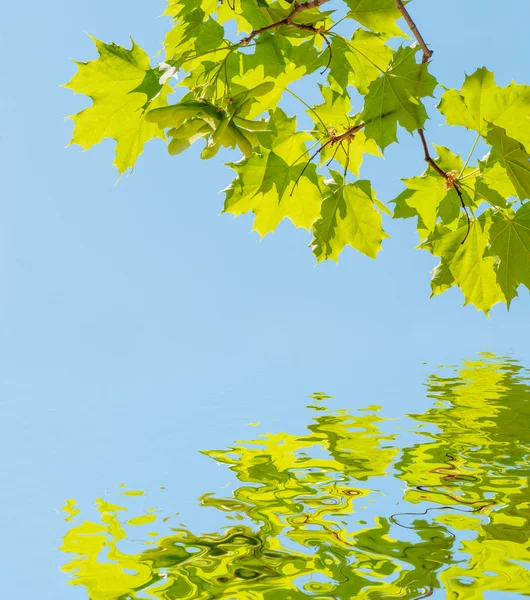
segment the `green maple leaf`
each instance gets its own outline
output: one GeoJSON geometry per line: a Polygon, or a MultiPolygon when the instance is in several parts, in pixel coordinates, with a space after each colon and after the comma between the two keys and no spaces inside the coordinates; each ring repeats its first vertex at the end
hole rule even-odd
{"type": "Polygon", "coordinates": [[[183,19],[188,15],[198,10],[203,10],[207,16],[212,14],[217,10],[218,0],[168,0],[166,8],[163,14],[175,18],[183,19]]]}
{"type": "Polygon", "coordinates": [[[506,298],[508,306],[517,295],[517,288],[522,284],[530,289],[530,204],[528,203],[519,208],[516,212],[510,210],[506,212],[496,212],[493,216],[493,222],[490,232],[490,247],[487,254],[495,258],[495,266],[497,274],[497,280],[506,298]]]}
{"type": "Polygon", "coordinates": [[[505,206],[507,198],[517,196],[517,192],[505,168],[503,168],[499,162],[493,164],[489,164],[489,161],[478,161],[481,169],[481,177],[477,179],[477,185],[482,189],[482,184],[488,187],[490,191],[495,193],[502,198],[501,204],[495,203],[496,205],[505,206]]]}
{"type": "Polygon", "coordinates": [[[261,237],[274,230],[283,219],[290,219],[296,227],[310,229],[313,223],[317,219],[322,199],[320,184],[315,165],[309,165],[302,176],[304,167],[305,143],[310,137],[307,133],[296,132],[296,118],[287,117],[281,109],[276,109],[271,115],[269,126],[270,132],[260,134],[262,146],[260,154],[254,153],[250,158],[229,165],[239,174],[225,190],[226,195],[224,210],[237,216],[252,211],[255,215],[253,230],[258,232],[261,237]]]}
{"type": "Polygon", "coordinates": [[[384,239],[389,237],[383,229],[381,215],[374,205],[375,195],[368,181],[360,180],[346,185],[340,173],[332,171],[333,179],[328,184],[328,192],[323,199],[320,219],[316,221],[313,228],[314,238],[312,242],[312,248],[318,262],[327,259],[338,261],[338,257],[347,244],[370,257],[375,259],[378,253],[383,248],[381,244],[384,239]]]}
{"type": "Polygon", "coordinates": [[[530,86],[520,85],[513,83],[503,88],[499,87],[495,82],[493,73],[482,67],[471,75],[467,76],[461,90],[450,89],[445,92],[438,107],[450,125],[459,125],[478,132],[485,136],[491,123],[506,130],[507,135],[521,142],[530,150],[530,86]]]}
{"type": "Polygon", "coordinates": [[[402,16],[396,7],[394,0],[345,0],[350,9],[349,16],[356,20],[361,24],[375,32],[380,33],[388,37],[397,36],[401,36],[406,37],[400,28],[396,25],[396,21],[402,16]]]}
{"type": "Polygon", "coordinates": [[[363,95],[367,93],[369,86],[381,73],[386,71],[393,55],[393,50],[385,44],[384,40],[380,35],[361,29],[357,29],[348,45],[352,51],[346,55],[352,70],[351,83],[363,95]]]}
{"type": "Polygon", "coordinates": [[[320,128],[322,133],[326,133],[330,129],[334,129],[339,132],[348,128],[351,120],[348,116],[352,109],[351,102],[349,96],[340,93],[328,87],[320,85],[320,91],[324,100],[321,104],[315,105],[310,109],[306,111],[316,125],[320,128]]]}
{"type": "Polygon", "coordinates": [[[236,84],[241,89],[251,89],[267,81],[274,81],[274,87],[270,92],[257,98],[246,116],[253,119],[266,111],[276,108],[281,99],[284,92],[288,85],[300,78],[305,74],[305,67],[296,67],[293,63],[289,63],[283,72],[275,78],[265,76],[265,71],[263,65],[245,71],[240,75],[234,76],[231,83],[236,84]]]}
{"type": "Polygon", "coordinates": [[[224,38],[224,29],[215,19],[208,17],[202,9],[198,9],[183,16],[179,14],[179,19],[173,27],[167,32],[164,42],[165,53],[168,59],[173,59],[190,51],[198,55],[203,53],[207,53],[222,46],[224,38]]]}
{"type": "Polygon", "coordinates": [[[530,156],[521,143],[507,136],[503,129],[492,125],[489,129],[486,135],[486,141],[492,146],[492,150],[489,156],[486,164],[490,165],[498,163],[504,168],[515,190],[517,195],[521,200],[530,198],[530,156]]]}
{"type": "Polygon", "coordinates": [[[474,190],[476,199],[483,199],[489,204],[495,207],[505,208],[507,204],[506,197],[500,194],[494,189],[488,186],[481,178],[477,178],[474,190]]]}
{"type": "Polygon", "coordinates": [[[447,259],[443,259],[432,271],[431,286],[431,297],[438,295],[455,286],[456,283],[450,269],[450,260],[447,259]]]}
{"type": "Polygon", "coordinates": [[[285,1],[257,2],[257,0],[240,0],[238,13],[240,13],[254,30],[279,22],[289,15],[293,11],[290,3],[285,1]]]}
{"type": "Polygon", "coordinates": [[[432,95],[437,83],[435,78],[429,74],[425,63],[418,64],[415,58],[419,48],[409,47],[405,48],[401,47],[396,52],[387,71],[370,84],[362,114],[362,118],[366,124],[365,130],[367,137],[373,138],[382,149],[386,147],[397,140],[396,132],[398,123],[410,132],[422,128],[427,118],[427,113],[419,98],[432,95]]]}
{"type": "Polygon", "coordinates": [[[265,33],[260,36],[259,43],[255,48],[253,53],[242,55],[242,77],[249,70],[262,69],[265,76],[277,78],[283,74],[288,67],[299,70],[305,74],[311,73],[322,66],[323,59],[317,51],[311,39],[301,43],[296,39],[296,45],[292,43],[291,39],[283,35],[275,35],[271,33],[265,33]]]}
{"type": "MultiPolygon", "coordinates": [[[[453,187],[448,187],[445,180],[433,169],[429,165],[424,175],[402,180],[408,188],[394,200],[395,208],[394,218],[407,218],[418,215],[418,231],[421,240],[432,233],[439,220],[447,226],[456,226],[461,213],[461,203],[458,195],[453,187]]],[[[464,167],[461,157],[455,154],[445,147],[435,145],[438,157],[434,161],[447,173],[459,173],[458,184],[465,199],[466,205],[473,208],[477,207],[475,187],[477,169],[473,167],[464,167]]]]}
{"type": "Polygon", "coordinates": [[[385,72],[393,55],[392,49],[386,45],[383,38],[379,35],[362,29],[357,29],[350,41],[338,35],[333,36],[331,42],[331,60],[329,66],[328,81],[333,89],[344,94],[348,85],[353,85],[363,95],[367,93],[369,85],[383,72],[385,72]]]}
{"type": "Polygon", "coordinates": [[[471,221],[469,235],[467,235],[468,223],[465,217],[461,218],[459,226],[455,229],[439,224],[422,247],[429,250],[432,254],[441,258],[441,262],[433,273],[432,294],[436,295],[457,284],[465,298],[465,305],[470,304],[487,314],[496,303],[505,302],[505,297],[497,281],[494,258],[487,254],[489,243],[489,234],[492,223],[492,213],[489,208],[480,218],[471,221]]]}
{"type": "Polygon", "coordinates": [[[441,213],[449,216],[444,221],[452,222],[459,215],[460,207],[460,201],[454,189],[448,189],[444,180],[438,175],[427,175],[420,177],[416,177],[402,180],[411,192],[406,199],[406,204],[415,211],[421,219],[422,228],[425,235],[434,230],[437,220],[441,213]],[[445,201],[446,206],[442,206],[445,201]]]}
{"type": "Polygon", "coordinates": [[[100,142],[105,138],[113,138],[116,142],[116,155],[114,163],[120,173],[133,167],[147,140],[157,137],[164,139],[164,134],[156,124],[148,123],[144,120],[146,99],[151,99],[150,108],[166,105],[168,87],[160,86],[158,95],[155,99],[156,83],[154,88],[149,59],[145,52],[133,42],[130,50],[115,44],[106,44],[92,37],[100,56],[95,60],[86,63],[76,62],[79,70],[65,86],[77,93],[85,94],[93,100],[93,104],[71,117],[75,124],[73,136],[70,144],[78,144],[85,150],[100,142]],[[150,82],[146,89],[146,81],[150,82]]]}

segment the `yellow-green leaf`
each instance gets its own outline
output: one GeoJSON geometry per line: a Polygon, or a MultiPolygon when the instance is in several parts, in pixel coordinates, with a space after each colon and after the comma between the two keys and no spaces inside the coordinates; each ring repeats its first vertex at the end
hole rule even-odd
{"type": "MultiPolygon", "coordinates": [[[[98,59],[85,63],[77,63],[78,71],[65,86],[77,93],[85,94],[92,99],[93,104],[71,117],[75,125],[71,144],[78,144],[85,150],[107,138],[116,140],[116,155],[114,163],[120,173],[133,167],[147,140],[157,137],[164,139],[164,135],[157,125],[145,121],[146,92],[134,91],[144,82],[146,75],[151,69],[149,59],[145,52],[133,42],[130,50],[114,44],[106,44],[92,37],[99,54],[98,59]]],[[[160,85],[160,92],[150,103],[151,108],[165,105],[168,88],[160,85]]]]}
{"type": "Polygon", "coordinates": [[[351,8],[349,15],[361,24],[375,32],[380,33],[388,37],[395,36],[404,36],[403,32],[395,23],[402,16],[397,8],[394,0],[346,0],[347,5],[351,8]]]}
{"type": "Polygon", "coordinates": [[[318,262],[327,259],[338,261],[338,256],[347,244],[374,259],[382,248],[382,241],[389,237],[382,228],[382,220],[380,212],[374,206],[375,195],[368,181],[360,180],[351,184],[345,184],[341,176],[333,171],[333,179],[329,184],[329,191],[322,203],[321,218],[313,224],[314,239],[312,243],[312,248],[318,262]]]}
{"type": "Polygon", "coordinates": [[[290,219],[296,227],[309,229],[318,217],[322,196],[315,165],[310,165],[304,170],[305,164],[304,153],[306,152],[305,143],[311,137],[308,133],[296,132],[296,119],[288,117],[278,108],[272,115],[269,123],[270,131],[259,134],[262,146],[261,152],[229,165],[239,174],[225,190],[226,195],[224,210],[237,216],[252,211],[255,216],[253,229],[263,236],[273,231],[284,218],[290,219]]]}
{"type": "Polygon", "coordinates": [[[510,211],[505,213],[501,212],[494,213],[490,234],[491,245],[487,255],[494,256],[497,275],[497,280],[505,296],[509,307],[513,298],[517,296],[517,288],[522,284],[530,289],[530,203],[521,206],[516,212],[510,211]]]}
{"type": "Polygon", "coordinates": [[[491,123],[503,128],[509,136],[521,142],[530,150],[530,86],[512,83],[504,88],[499,87],[495,81],[493,73],[482,67],[471,75],[467,76],[461,90],[449,89],[443,94],[439,107],[440,112],[445,115],[447,122],[451,125],[459,125],[478,132],[485,136],[491,123]]]}
{"type": "Polygon", "coordinates": [[[462,217],[460,226],[454,231],[444,226],[438,226],[434,234],[429,239],[425,246],[429,248],[434,255],[442,258],[442,262],[435,274],[436,284],[433,288],[433,295],[440,293],[452,285],[452,278],[461,290],[465,299],[465,305],[470,304],[487,314],[496,303],[505,301],[504,295],[498,283],[494,266],[495,262],[493,257],[487,255],[489,240],[489,232],[492,222],[490,209],[479,218],[471,221],[469,234],[467,234],[468,224],[466,218],[462,217]],[[450,271],[450,275],[444,271],[447,267],[450,271]]]}
{"type": "Polygon", "coordinates": [[[436,86],[436,79],[428,73],[426,63],[418,64],[415,59],[418,48],[409,47],[405,48],[401,47],[396,52],[388,70],[370,84],[363,111],[362,118],[366,124],[365,130],[367,137],[373,138],[382,149],[386,147],[397,140],[397,127],[398,123],[410,132],[422,128],[427,118],[426,110],[420,100],[422,97],[431,96],[436,86]]]}
{"type": "Polygon", "coordinates": [[[492,150],[488,159],[487,164],[494,164],[498,162],[506,171],[510,180],[513,185],[518,197],[522,200],[530,197],[530,156],[525,150],[522,144],[506,135],[503,129],[493,126],[488,131],[486,137],[487,142],[492,146],[492,150]]]}

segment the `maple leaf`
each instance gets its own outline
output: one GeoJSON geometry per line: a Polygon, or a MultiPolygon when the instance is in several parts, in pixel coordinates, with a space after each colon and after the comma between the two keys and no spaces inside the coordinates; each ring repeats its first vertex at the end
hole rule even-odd
{"type": "Polygon", "coordinates": [[[85,150],[100,142],[105,138],[113,138],[116,142],[116,155],[114,163],[120,173],[134,167],[137,157],[141,154],[144,144],[149,140],[156,137],[164,138],[164,133],[154,124],[146,122],[144,117],[145,113],[146,97],[150,102],[151,109],[165,105],[169,88],[157,83],[158,78],[149,76],[152,72],[148,56],[133,42],[130,50],[114,44],[107,44],[92,37],[100,57],[87,63],[77,62],[78,71],[64,87],[88,96],[94,101],[91,106],[70,117],[74,122],[74,132],[70,144],[78,144],[85,150]]]}
{"type": "Polygon", "coordinates": [[[396,132],[398,122],[410,132],[422,128],[427,118],[427,113],[419,98],[432,95],[437,83],[435,78],[429,74],[425,63],[418,64],[415,58],[419,48],[409,47],[405,48],[401,47],[396,51],[387,71],[370,84],[366,98],[362,118],[366,124],[365,130],[367,137],[373,138],[383,150],[389,145],[397,140],[396,132]]]}
{"type": "Polygon", "coordinates": [[[481,173],[481,177],[477,178],[476,187],[477,191],[482,191],[486,186],[488,189],[488,200],[499,206],[505,206],[508,198],[517,196],[517,192],[511,181],[505,168],[498,162],[491,164],[487,161],[479,161],[481,173]]]}
{"type": "Polygon", "coordinates": [[[255,99],[255,101],[248,113],[249,118],[254,118],[268,110],[275,109],[279,102],[287,86],[294,81],[301,78],[305,72],[305,67],[296,67],[293,63],[289,63],[286,67],[284,72],[275,79],[265,76],[264,69],[262,65],[254,69],[250,69],[246,71],[241,75],[233,77],[232,82],[244,88],[252,88],[266,81],[273,81],[274,85],[271,91],[255,99]]]}
{"type": "Polygon", "coordinates": [[[400,28],[396,25],[396,21],[402,16],[396,7],[394,0],[345,0],[350,9],[349,16],[368,28],[375,32],[380,33],[388,37],[397,36],[401,36],[406,37],[400,28]]]}
{"type": "Polygon", "coordinates": [[[179,14],[179,19],[173,27],[167,32],[164,42],[164,46],[168,59],[173,59],[189,51],[198,55],[203,53],[207,53],[222,46],[224,41],[224,29],[215,19],[208,17],[204,11],[199,8],[185,15],[179,14]]]}
{"type": "Polygon", "coordinates": [[[515,190],[517,195],[521,200],[530,198],[530,157],[521,143],[507,136],[503,129],[499,127],[491,126],[486,135],[486,141],[492,146],[492,150],[489,156],[486,164],[491,165],[498,162],[505,170],[515,190]]]}
{"type": "Polygon", "coordinates": [[[252,211],[255,215],[253,230],[258,232],[261,237],[274,230],[281,221],[286,218],[290,219],[296,227],[309,229],[318,216],[322,198],[319,179],[314,165],[309,165],[302,174],[305,165],[303,159],[306,152],[305,143],[310,137],[307,133],[296,132],[296,117],[289,118],[281,109],[276,109],[271,115],[269,123],[270,132],[260,134],[262,149],[260,154],[256,153],[246,159],[229,165],[239,174],[225,190],[226,195],[224,210],[237,216],[252,211]]]}
{"type": "Polygon", "coordinates": [[[449,89],[443,94],[438,108],[450,125],[459,125],[475,131],[485,136],[491,123],[506,130],[507,135],[523,143],[530,152],[530,87],[513,83],[503,88],[496,84],[493,73],[483,67],[471,75],[466,77],[461,90],[449,89]]]}
{"type": "Polygon", "coordinates": [[[441,224],[437,225],[435,230],[421,247],[429,250],[432,254],[441,258],[441,262],[435,270],[431,287],[433,296],[454,285],[458,285],[464,295],[465,305],[470,304],[487,314],[496,303],[505,301],[505,297],[497,281],[494,258],[487,254],[489,242],[489,233],[492,223],[492,212],[489,208],[479,218],[472,221],[470,225],[469,235],[467,235],[468,223],[466,218],[462,217],[457,228],[453,229],[441,224]]]}
{"type": "Polygon", "coordinates": [[[349,128],[348,127],[352,120],[348,116],[352,109],[351,102],[348,95],[344,95],[328,87],[320,85],[320,91],[324,101],[321,104],[315,105],[306,111],[317,126],[323,126],[322,133],[326,133],[330,129],[334,129],[338,131],[349,128]]]}
{"type": "Polygon", "coordinates": [[[362,94],[366,94],[369,86],[380,74],[386,70],[393,55],[393,50],[385,44],[384,39],[379,35],[363,29],[357,29],[351,40],[334,34],[331,41],[331,60],[329,66],[328,80],[332,89],[344,93],[348,85],[352,85],[362,94]]]}
{"type": "Polygon", "coordinates": [[[328,190],[322,202],[321,216],[315,223],[313,228],[314,238],[312,242],[312,248],[318,262],[327,259],[338,261],[338,256],[347,244],[374,259],[382,248],[381,244],[384,239],[389,237],[383,229],[381,214],[374,206],[375,194],[367,180],[359,180],[354,183],[345,184],[343,177],[337,172],[331,171],[333,179],[327,183],[328,190]]]}
{"type": "Polygon", "coordinates": [[[506,212],[499,211],[493,214],[493,222],[490,232],[490,247],[486,255],[494,257],[497,276],[497,280],[506,298],[508,306],[517,295],[517,289],[522,283],[530,290],[530,203],[522,205],[515,213],[512,209],[506,212]]]}
{"type": "Polygon", "coordinates": [[[454,189],[448,189],[444,180],[438,175],[426,175],[421,177],[416,177],[402,180],[405,184],[410,192],[405,200],[406,204],[418,214],[426,234],[433,231],[440,213],[448,215],[443,221],[449,223],[458,217],[460,209],[460,201],[454,189]]]}

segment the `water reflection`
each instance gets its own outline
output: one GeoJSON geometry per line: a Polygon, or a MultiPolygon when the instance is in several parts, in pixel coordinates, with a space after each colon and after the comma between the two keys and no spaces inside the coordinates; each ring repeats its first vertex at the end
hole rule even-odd
{"type": "Polygon", "coordinates": [[[204,452],[213,459],[230,467],[241,485],[226,498],[208,493],[200,498],[201,505],[215,507],[230,519],[229,525],[213,533],[196,533],[185,527],[169,527],[170,522],[159,518],[153,510],[135,516],[124,506],[97,500],[98,518],[88,522],[72,500],[63,507],[71,524],[61,549],[72,556],[64,568],[71,576],[70,584],[84,586],[91,600],[161,599],[283,600],[316,599],[438,598],[477,600],[494,590],[528,596],[530,588],[530,389],[526,371],[513,360],[482,354],[479,359],[427,379],[427,393],[434,405],[422,415],[414,415],[397,431],[395,422],[380,417],[376,406],[354,414],[326,409],[329,397],[316,393],[310,406],[311,420],[305,435],[269,434],[225,449],[204,452]],[[147,530],[142,542],[139,531],[147,530]]]}

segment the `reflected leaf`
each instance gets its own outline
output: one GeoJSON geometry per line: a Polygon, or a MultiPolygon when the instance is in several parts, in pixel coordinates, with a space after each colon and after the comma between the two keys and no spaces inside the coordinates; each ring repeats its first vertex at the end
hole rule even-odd
{"type": "Polygon", "coordinates": [[[530,587],[530,390],[527,372],[512,359],[486,354],[428,377],[425,388],[434,405],[421,414],[409,415],[404,436],[397,434],[393,423],[379,415],[377,406],[354,413],[325,407],[333,399],[322,392],[312,395],[311,419],[304,434],[271,433],[203,454],[228,467],[239,483],[232,494],[205,493],[199,500],[201,506],[214,507],[226,525],[214,533],[195,532],[183,525],[171,528],[167,518],[156,519],[161,534],[139,528],[155,521],[153,510],[135,512],[102,499],[96,501],[97,519],[75,523],[81,518],[74,500],[68,500],[65,509],[70,528],[60,548],[71,557],[63,569],[71,575],[70,584],[84,586],[91,600],[179,599],[266,600],[402,598],[408,600],[429,597],[439,590],[449,598],[482,599],[485,592],[497,591],[527,594],[530,587]]]}

